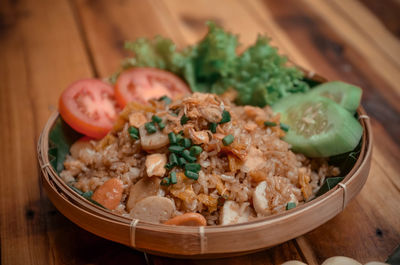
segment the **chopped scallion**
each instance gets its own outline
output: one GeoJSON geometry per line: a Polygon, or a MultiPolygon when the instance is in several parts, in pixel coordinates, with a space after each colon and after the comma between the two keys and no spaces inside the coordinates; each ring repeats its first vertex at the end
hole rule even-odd
{"type": "Polygon", "coordinates": [[[182,157],[186,159],[189,162],[195,162],[197,160],[196,157],[190,155],[190,151],[188,150],[184,150],[182,153],[182,157]]]}
{"type": "Polygon", "coordinates": [[[277,125],[275,122],[267,121],[266,122],[265,120],[264,125],[268,127],[273,127],[277,125]]]}
{"type": "Polygon", "coordinates": [[[283,123],[280,123],[280,127],[283,131],[288,132],[290,127],[288,127],[290,126],[283,123]]]}
{"type": "Polygon", "coordinates": [[[157,130],[154,123],[153,122],[149,122],[145,124],[145,128],[148,133],[148,134],[152,134],[156,132],[157,130]]]}
{"type": "Polygon", "coordinates": [[[178,157],[178,164],[180,167],[184,167],[184,165],[188,162],[185,160],[186,159],[182,157],[178,157]]]}
{"type": "Polygon", "coordinates": [[[158,123],[162,122],[162,118],[159,117],[155,115],[152,116],[152,121],[156,123],[158,123]]]}
{"type": "Polygon", "coordinates": [[[183,138],[180,144],[184,147],[187,148],[191,147],[192,145],[192,143],[190,139],[188,138],[183,138]]]}
{"type": "Polygon", "coordinates": [[[192,146],[190,149],[190,155],[196,157],[203,151],[201,147],[199,146],[192,146]]]}
{"type": "Polygon", "coordinates": [[[128,128],[128,132],[131,138],[138,140],[139,138],[139,133],[138,129],[133,126],[131,126],[128,128]]]}
{"type": "Polygon", "coordinates": [[[177,139],[175,134],[172,132],[171,131],[168,135],[169,139],[169,143],[171,144],[175,144],[177,143],[177,139]]]}
{"type": "Polygon", "coordinates": [[[196,180],[198,179],[198,173],[187,170],[185,170],[185,176],[191,179],[196,180]]]}
{"type": "Polygon", "coordinates": [[[185,168],[186,170],[198,173],[201,169],[201,165],[197,163],[187,163],[185,166],[185,168]]]}
{"type": "Polygon", "coordinates": [[[294,202],[289,202],[288,204],[287,202],[286,209],[287,210],[288,210],[292,209],[296,207],[296,203],[294,202]]]}
{"type": "Polygon", "coordinates": [[[226,136],[222,139],[222,141],[225,147],[226,146],[227,146],[231,144],[234,140],[234,136],[230,134],[226,136]]]}
{"type": "Polygon", "coordinates": [[[177,176],[175,171],[172,171],[170,174],[170,180],[171,184],[177,184],[177,176]]]}
{"type": "Polygon", "coordinates": [[[209,128],[212,133],[216,133],[217,123],[210,123],[209,128]]]}
{"type": "Polygon", "coordinates": [[[169,164],[172,166],[177,166],[178,164],[178,158],[176,154],[175,153],[171,153],[169,156],[169,164]]]}
{"type": "Polygon", "coordinates": [[[189,119],[186,115],[183,115],[180,120],[181,125],[182,125],[186,124],[189,119]]]}
{"type": "Polygon", "coordinates": [[[160,101],[164,101],[165,104],[168,105],[173,101],[168,97],[164,95],[165,96],[160,97],[159,100],[160,101]]]}
{"type": "Polygon", "coordinates": [[[225,110],[222,113],[222,118],[220,122],[220,124],[227,123],[227,122],[231,121],[231,116],[229,112],[225,110]]]}
{"type": "Polygon", "coordinates": [[[175,145],[170,145],[168,149],[169,149],[170,152],[178,154],[182,153],[182,152],[185,148],[181,146],[175,145]]]}
{"type": "Polygon", "coordinates": [[[166,125],[162,122],[160,122],[159,124],[158,122],[159,129],[162,130],[164,129],[166,125]]]}

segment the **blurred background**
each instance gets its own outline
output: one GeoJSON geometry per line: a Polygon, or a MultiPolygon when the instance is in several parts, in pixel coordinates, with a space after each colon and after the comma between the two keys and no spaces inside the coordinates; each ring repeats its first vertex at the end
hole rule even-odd
{"type": "Polygon", "coordinates": [[[0,0],[0,218],[1,258],[2,264],[146,264],[146,258],[142,253],[95,236],[77,227],[57,211],[47,198],[39,182],[35,153],[38,136],[51,113],[56,110],[59,95],[66,86],[75,80],[88,77],[107,77],[117,70],[122,59],[131,55],[123,49],[124,40],[161,35],[171,38],[180,48],[198,41],[206,32],[205,22],[210,19],[239,36],[243,48],[254,41],[258,34],[268,35],[276,47],[292,61],[331,80],[341,80],[358,85],[364,89],[362,104],[369,115],[373,126],[375,141],[373,162],[370,176],[363,190],[342,213],[324,225],[301,237],[268,250],[236,258],[201,261],[175,260],[148,255],[147,262],[158,264],[277,264],[292,259],[302,260],[310,264],[319,264],[328,257],[339,255],[350,256],[362,262],[373,260],[385,261],[400,242],[400,166],[398,162],[400,158],[400,0],[328,0],[324,1],[298,0],[199,0],[193,1],[173,0],[0,0]]]}

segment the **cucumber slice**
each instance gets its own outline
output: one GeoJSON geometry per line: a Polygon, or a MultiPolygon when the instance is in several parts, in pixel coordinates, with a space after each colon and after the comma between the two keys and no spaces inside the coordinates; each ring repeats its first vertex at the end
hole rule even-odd
{"type": "Polygon", "coordinates": [[[360,140],[363,131],[362,127],[352,114],[330,99],[308,94],[298,94],[292,95],[282,99],[272,106],[274,111],[281,113],[281,122],[290,126],[290,129],[283,139],[292,145],[292,151],[302,153],[309,157],[327,157],[351,151],[356,147],[360,140]]]}
{"type": "Polygon", "coordinates": [[[315,96],[319,96],[326,97],[334,101],[346,109],[353,114],[354,114],[356,110],[360,104],[362,93],[362,89],[358,87],[342,82],[338,81],[332,81],[334,82],[329,82],[321,84],[311,89],[308,93],[315,96]]]}

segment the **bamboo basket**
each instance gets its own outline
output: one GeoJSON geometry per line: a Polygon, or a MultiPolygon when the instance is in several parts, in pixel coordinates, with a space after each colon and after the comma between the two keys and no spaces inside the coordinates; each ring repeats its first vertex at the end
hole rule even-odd
{"type": "MultiPolygon", "coordinates": [[[[323,195],[311,201],[286,212],[259,219],[246,223],[222,226],[198,227],[174,226],[137,221],[115,214],[96,205],[83,198],[64,183],[50,164],[49,157],[49,134],[55,123],[60,118],[58,112],[54,113],[47,122],[39,138],[37,151],[42,183],[51,201],[61,213],[73,222],[84,229],[101,237],[129,246],[138,250],[153,254],[178,258],[211,258],[224,257],[245,254],[268,248],[307,233],[331,219],[342,211],[349,201],[359,193],[367,179],[371,163],[372,143],[372,134],[370,122],[363,108],[359,106],[358,113],[363,130],[361,152],[354,166],[341,182],[334,188],[323,195]]],[[[303,70],[308,78],[319,83],[326,82],[325,78],[303,70]]]]}

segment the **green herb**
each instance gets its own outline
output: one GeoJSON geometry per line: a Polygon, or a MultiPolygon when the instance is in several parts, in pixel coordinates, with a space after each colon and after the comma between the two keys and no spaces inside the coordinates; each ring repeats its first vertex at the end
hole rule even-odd
{"type": "Polygon", "coordinates": [[[171,184],[177,184],[177,176],[175,171],[174,171],[170,173],[170,180],[171,184]]]}
{"type": "Polygon", "coordinates": [[[294,202],[289,202],[288,204],[287,202],[286,209],[287,210],[288,210],[292,209],[296,207],[296,203],[294,202]]]}
{"type": "Polygon", "coordinates": [[[160,97],[159,100],[160,101],[165,101],[163,102],[167,105],[171,104],[172,100],[168,97],[164,95],[165,96],[160,97]]]}
{"type": "Polygon", "coordinates": [[[223,110],[222,114],[222,118],[220,122],[219,123],[221,124],[226,123],[230,121],[231,121],[231,116],[229,112],[225,110],[223,110]]]}
{"type": "Polygon", "coordinates": [[[182,157],[189,162],[194,162],[196,161],[196,157],[194,157],[190,155],[190,151],[188,150],[184,150],[182,153],[182,157]]]}
{"type": "Polygon", "coordinates": [[[82,195],[83,197],[87,199],[91,199],[92,195],[93,195],[93,191],[86,191],[88,192],[84,192],[82,195]]]}
{"type": "Polygon", "coordinates": [[[181,142],[184,137],[183,138],[182,133],[178,133],[176,136],[177,143],[181,143],[181,142]]]}
{"type": "Polygon", "coordinates": [[[267,121],[266,122],[265,120],[264,125],[268,127],[273,127],[277,125],[275,122],[267,121]]]}
{"type": "Polygon", "coordinates": [[[184,165],[188,162],[185,160],[186,159],[182,157],[178,157],[178,164],[180,167],[184,167],[184,165]]]}
{"type": "Polygon", "coordinates": [[[131,126],[128,128],[128,132],[131,138],[138,140],[139,138],[139,133],[138,129],[133,126],[131,126]]]}
{"type": "Polygon", "coordinates": [[[204,150],[199,146],[192,146],[190,149],[190,155],[196,157],[199,155],[200,155],[200,153],[204,150]]]}
{"type": "Polygon", "coordinates": [[[162,122],[162,118],[159,117],[155,115],[152,116],[152,121],[156,123],[158,123],[162,122]]]}
{"type": "Polygon", "coordinates": [[[67,184],[69,187],[80,195],[83,195],[84,193],[84,192],[74,186],[73,185],[74,182],[71,182],[67,184]]]}
{"type": "Polygon", "coordinates": [[[181,117],[180,121],[181,125],[182,125],[186,124],[189,119],[185,114],[181,117]]]}
{"type": "Polygon", "coordinates": [[[166,177],[164,177],[161,181],[160,185],[166,186],[170,185],[170,178],[166,177]]]}
{"type": "Polygon", "coordinates": [[[125,48],[133,52],[134,56],[124,61],[123,69],[134,67],[151,67],[168,70],[186,80],[193,92],[204,92],[221,94],[226,91],[229,87],[233,87],[237,92],[236,103],[243,105],[250,105],[263,106],[267,104],[271,105],[281,98],[293,93],[306,92],[309,88],[308,84],[303,80],[303,73],[295,67],[287,66],[287,58],[278,54],[277,48],[271,46],[267,37],[259,36],[254,44],[239,55],[237,49],[239,44],[237,36],[217,26],[212,22],[208,22],[208,34],[199,42],[178,52],[175,45],[171,40],[159,36],[152,39],[140,38],[133,42],[126,42],[125,48]]]}
{"type": "Polygon", "coordinates": [[[186,148],[188,148],[192,146],[192,143],[190,139],[188,138],[183,138],[181,142],[181,145],[186,148]]]}
{"type": "Polygon", "coordinates": [[[154,123],[153,122],[149,122],[145,124],[145,128],[148,134],[152,134],[156,132],[157,130],[154,123]]]}
{"type": "Polygon", "coordinates": [[[159,129],[162,130],[164,129],[166,125],[162,122],[160,122],[159,124],[158,122],[159,129]]]}
{"type": "Polygon", "coordinates": [[[169,170],[173,168],[175,166],[172,164],[168,163],[163,167],[169,170]]]}
{"type": "Polygon", "coordinates": [[[287,125],[283,123],[280,123],[280,127],[283,131],[288,132],[290,127],[287,125]]]}
{"type": "Polygon", "coordinates": [[[330,190],[334,187],[345,178],[343,177],[329,177],[331,178],[326,178],[325,182],[323,184],[316,194],[317,197],[322,195],[330,190]]]}
{"type": "Polygon", "coordinates": [[[170,152],[178,154],[182,153],[182,152],[185,148],[181,146],[175,145],[170,145],[168,148],[170,152]]]}
{"type": "Polygon", "coordinates": [[[169,143],[171,144],[175,144],[177,143],[177,139],[175,134],[172,132],[171,131],[168,135],[169,139],[169,143]]]}
{"type": "Polygon", "coordinates": [[[209,128],[212,133],[216,133],[217,123],[210,123],[209,128]]]}
{"type": "Polygon", "coordinates": [[[197,180],[198,178],[198,173],[187,170],[186,169],[184,173],[185,175],[185,176],[191,179],[197,180]]]}
{"type": "Polygon", "coordinates": [[[200,171],[201,169],[201,165],[196,163],[188,163],[185,165],[185,169],[189,171],[196,172],[196,173],[200,171]]]}
{"type": "Polygon", "coordinates": [[[227,146],[231,144],[234,140],[234,136],[230,134],[226,136],[222,139],[222,141],[225,147],[226,146],[227,146]]]}
{"type": "Polygon", "coordinates": [[[175,153],[171,153],[169,156],[169,164],[172,166],[177,166],[178,164],[178,158],[176,154],[175,153]]]}

